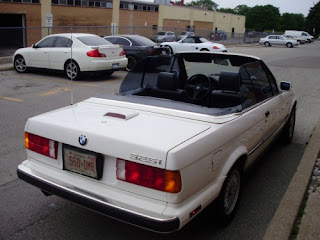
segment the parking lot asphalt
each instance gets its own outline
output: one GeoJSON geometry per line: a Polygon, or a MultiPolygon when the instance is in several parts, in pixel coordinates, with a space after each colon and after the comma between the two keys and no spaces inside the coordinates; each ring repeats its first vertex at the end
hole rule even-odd
{"type": "MultiPolygon", "coordinates": [[[[292,232],[299,230],[298,233],[294,237],[299,240],[318,239],[320,235],[320,230],[319,226],[320,222],[320,160],[320,121],[316,127],[307,146],[297,169],[273,217],[263,237],[263,240],[275,240],[292,239],[293,237],[292,232]],[[312,181],[318,182],[316,187],[311,186],[312,181]]],[[[8,56],[4,57],[0,57],[0,71],[6,71],[13,70],[12,56],[8,56]]]]}

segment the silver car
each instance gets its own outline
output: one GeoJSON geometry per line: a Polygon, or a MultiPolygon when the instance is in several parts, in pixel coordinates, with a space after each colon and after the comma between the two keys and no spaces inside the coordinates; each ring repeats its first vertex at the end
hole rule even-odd
{"type": "Polygon", "coordinates": [[[160,42],[169,42],[176,41],[176,36],[174,32],[168,31],[161,31],[159,32],[155,35],[153,36],[152,40],[157,43],[160,42]]]}
{"type": "Polygon", "coordinates": [[[266,46],[277,45],[281,45],[289,47],[287,48],[292,48],[293,46],[297,46],[298,44],[297,40],[291,39],[286,38],[281,35],[270,35],[268,36],[260,39],[259,43],[264,45],[266,46]]]}

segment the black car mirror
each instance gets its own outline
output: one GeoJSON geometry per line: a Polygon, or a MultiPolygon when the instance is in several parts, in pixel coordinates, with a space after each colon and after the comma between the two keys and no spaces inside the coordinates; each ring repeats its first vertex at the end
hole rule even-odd
{"type": "Polygon", "coordinates": [[[280,82],[280,89],[284,91],[290,91],[291,87],[291,83],[287,82],[280,82]]]}

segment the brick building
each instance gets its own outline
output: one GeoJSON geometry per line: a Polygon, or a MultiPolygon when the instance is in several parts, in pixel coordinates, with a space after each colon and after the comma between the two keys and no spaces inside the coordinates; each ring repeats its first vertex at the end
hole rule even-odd
{"type": "Polygon", "coordinates": [[[199,31],[205,31],[209,32],[220,30],[236,34],[243,33],[245,25],[245,16],[185,7],[130,0],[0,0],[0,33],[2,37],[0,40],[0,45],[29,46],[50,33],[65,32],[70,31],[70,28],[62,28],[66,26],[73,26],[73,32],[91,32],[100,35],[110,35],[111,33],[136,33],[150,38],[157,30],[169,30],[174,31],[178,34],[182,31],[189,28],[199,31]],[[51,28],[46,27],[52,24],[51,28]],[[9,31],[6,27],[10,27],[9,31]]]}

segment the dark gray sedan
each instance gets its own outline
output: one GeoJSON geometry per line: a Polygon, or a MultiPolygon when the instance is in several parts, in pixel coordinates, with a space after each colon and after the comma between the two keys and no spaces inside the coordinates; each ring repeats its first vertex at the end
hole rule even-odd
{"type": "Polygon", "coordinates": [[[104,38],[110,42],[114,44],[122,45],[126,53],[126,57],[128,58],[128,64],[126,69],[129,70],[134,66],[136,62],[145,57],[155,55],[164,55],[169,54],[169,52],[168,48],[159,46],[154,42],[147,38],[139,35],[116,35],[112,36],[105,36],[104,38]]]}

